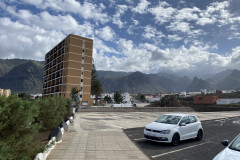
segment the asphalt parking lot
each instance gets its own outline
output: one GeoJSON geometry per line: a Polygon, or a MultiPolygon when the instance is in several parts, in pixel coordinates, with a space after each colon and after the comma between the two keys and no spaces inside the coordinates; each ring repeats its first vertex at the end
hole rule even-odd
{"type": "Polygon", "coordinates": [[[144,127],[136,128],[125,129],[124,131],[125,133],[145,155],[149,158],[153,160],[210,160],[214,158],[214,156],[224,149],[224,146],[220,144],[222,140],[227,139],[230,141],[237,135],[240,133],[240,117],[235,117],[231,118],[227,118],[219,119],[212,120],[202,121],[202,125],[204,130],[204,136],[202,141],[197,141],[193,139],[191,140],[182,141],[178,146],[173,146],[170,144],[161,143],[148,141],[143,138],[143,133],[144,127]]]}

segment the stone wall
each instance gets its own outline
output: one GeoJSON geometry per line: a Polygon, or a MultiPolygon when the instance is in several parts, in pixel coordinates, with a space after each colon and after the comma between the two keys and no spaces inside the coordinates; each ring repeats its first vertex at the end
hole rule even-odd
{"type": "Polygon", "coordinates": [[[192,108],[188,107],[145,107],[141,108],[135,107],[83,107],[85,108],[80,108],[79,107],[78,112],[193,112],[194,110],[192,108]]]}

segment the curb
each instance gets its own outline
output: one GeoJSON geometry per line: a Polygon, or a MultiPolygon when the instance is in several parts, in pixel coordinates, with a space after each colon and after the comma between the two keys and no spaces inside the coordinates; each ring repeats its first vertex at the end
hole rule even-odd
{"type": "MultiPolygon", "coordinates": [[[[46,160],[48,156],[52,150],[56,145],[57,144],[62,142],[62,137],[65,131],[66,131],[68,130],[64,130],[64,126],[62,126],[57,128],[60,128],[61,134],[61,139],[57,141],[57,137],[55,137],[55,136],[50,139],[47,145],[45,145],[45,148],[43,152],[42,153],[38,153],[34,159],[35,160],[46,160]]],[[[62,121],[65,122],[69,127],[70,123],[73,123],[74,118],[75,114],[71,114],[73,115],[67,119],[66,120],[68,121],[62,121]]]]}

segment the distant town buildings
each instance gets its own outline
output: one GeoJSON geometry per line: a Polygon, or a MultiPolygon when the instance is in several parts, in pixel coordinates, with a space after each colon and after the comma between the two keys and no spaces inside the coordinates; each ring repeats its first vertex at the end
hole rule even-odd
{"type": "MultiPolygon", "coordinates": [[[[127,92],[125,92],[121,94],[123,101],[123,103],[132,103],[132,96],[127,92]]],[[[112,100],[113,103],[114,101],[114,93],[102,93],[104,94],[100,94],[102,95],[98,97],[99,100],[104,98],[105,96],[109,96],[112,100]]],[[[95,95],[92,95],[92,98],[95,99],[95,95]]]]}
{"type": "Polygon", "coordinates": [[[205,105],[209,105],[216,104],[216,102],[218,97],[217,96],[209,95],[196,95],[198,96],[194,96],[193,99],[194,104],[205,105]]]}
{"type": "Polygon", "coordinates": [[[88,106],[93,105],[93,101],[91,98],[91,84],[92,62],[92,58],[93,40],[75,35],[71,34],[65,38],[45,55],[45,64],[43,85],[43,89],[42,93],[43,97],[47,97],[55,94],[63,96],[70,99],[72,89],[76,87],[78,91],[78,106],[88,106]]]}
{"type": "Polygon", "coordinates": [[[11,90],[9,89],[1,89],[0,87],[0,96],[6,96],[7,97],[11,95],[11,90]]]}
{"type": "Polygon", "coordinates": [[[29,94],[31,95],[31,99],[35,99],[43,96],[41,95],[43,94],[29,94]]]}
{"type": "Polygon", "coordinates": [[[221,99],[223,98],[218,98],[216,102],[217,105],[222,105],[235,104],[240,103],[240,98],[227,98],[221,99]]]}

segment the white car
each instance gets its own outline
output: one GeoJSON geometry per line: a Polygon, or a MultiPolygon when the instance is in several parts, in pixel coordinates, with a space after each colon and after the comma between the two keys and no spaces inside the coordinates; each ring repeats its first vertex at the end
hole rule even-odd
{"type": "Polygon", "coordinates": [[[239,160],[240,158],[240,133],[229,145],[228,140],[226,140],[222,141],[222,144],[227,147],[223,150],[217,155],[215,157],[213,160],[239,160]]]}
{"type": "Polygon", "coordinates": [[[144,137],[148,140],[159,142],[171,143],[174,145],[178,145],[181,140],[192,139],[190,138],[195,138],[200,141],[201,139],[202,141],[203,133],[203,129],[201,123],[197,117],[193,115],[183,114],[177,114],[171,113],[173,114],[165,114],[160,117],[155,121],[147,125],[146,126],[144,130],[144,137]]]}

